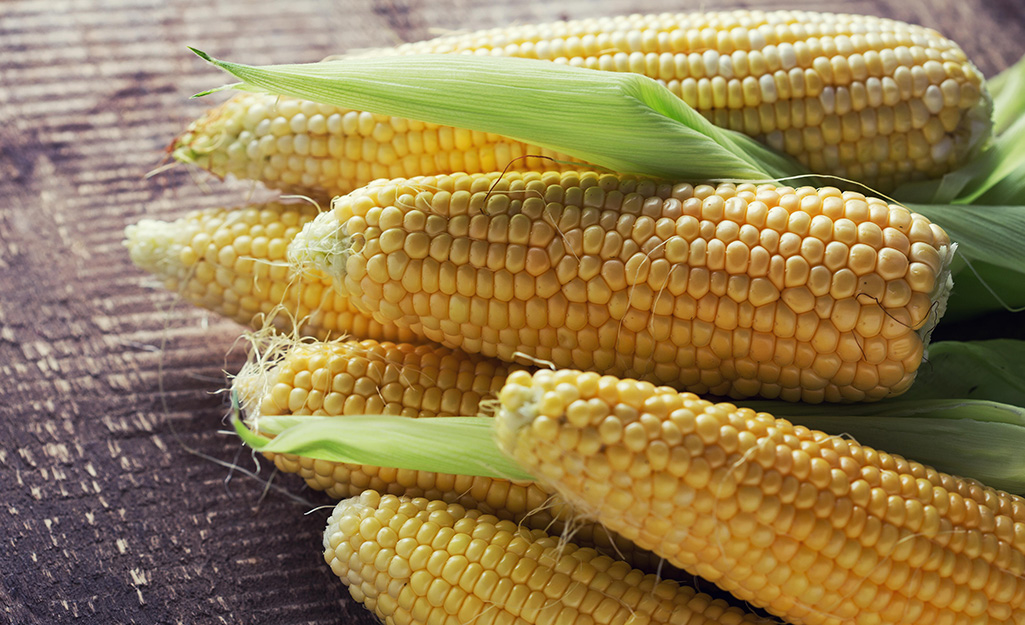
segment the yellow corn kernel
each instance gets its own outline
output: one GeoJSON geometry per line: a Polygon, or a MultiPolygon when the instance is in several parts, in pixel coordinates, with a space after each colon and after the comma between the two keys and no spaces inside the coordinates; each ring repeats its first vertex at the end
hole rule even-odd
{"type": "Polygon", "coordinates": [[[726,403],[715,404],[688,393],[644,382],[569,370],[512,373],[500,394],[501,406],[496,416],[496,436],[501,448],[541,481],[609,528],[742,599],[796,625],[978,623],[1017,623],[1025,613],[1025,500],[859,444],[726,403]],[[562,405],[562,414],[544,419],[545,436],[536,434],[541,406],[562,405]],[[597,436],[601,446],[565,444],[597,436]]]}
{"type": "Polygon", "coordinates": [[[165,288],[177,293],[186,301],[253,328],[272,326],[283,332],[291,332],[297,319],[302,333],[320,338],[348,335],[385,340],[414,340],[415,334],[391,324],[380,324],[351,305],[349,300],[335,291],[326,277],[308,271],[301,279],[290,272],[285,257],[288,244],[300,229],[319,213],[317,207],[307,203],[290,204],[274,202],[232,209],[222,208],[198,210],[172,222],[145,219],[125,229],[125,242],[134,264],[162,279],[165,288]]]}
{"type": "Polygon", "coordinates": [[[541,624],[700,623],[731,625],[769,624],[767,620],[686,586],[631,568],[628,564],[537,530],[528,530],[511,522],[448,502],[383,495],[370,491],[338,503],[329,519],[323,538],[324,560],[349,589],[351,595],[385,622],[412,625],[495,625],[505,623],[541,624]]]}
{"type": "MultiPolygon", "coordinates": [[[[365,53],[371,55],[442,53],[474,53],[533,58],[609,71],[642,73],[658,81],[712,122],[749,135],[787,153],[816,172],[857,180],[883,192],[908,181],[938,177],[962,164],[984,144],[990,134],[991,101],[980,74],[958,46],[932,29],[876,17],[793,11],[740,11],[638,15],[519,26],[446,36],[365,53]]],[[[194,163],[218,175],[260,180],[273,187],[332,196],[346,193],[375,179],[465,171],[470,173],[500,170],[526,154],[566,157],[497,136],[259,94],[241,94],[198,119],[177,139],[171,149],[177,160],[194,163]]],[[[558,168],[561,164],[535,159],[514,164],[531,167],[558,168]]]]}
{"type": "Polygon", "coordinates": [[[931,330],[942,313],[949,288],[950,239],[939,227],[902,207],[831,188],[671,184],[596,172],[510,172],[503,174],[460,174],[378,182],[335,200],[333,209],[306,226],[290,246],[289,259],[300,267],[310,263],[334,279],[335,288],[379,322],[398,325],[432,341],[512,362],[544,363],[654,381],[697,393],[736,397],[760,396],[810,402],[874,400],[901,393],[912,384],[931,330]]]}

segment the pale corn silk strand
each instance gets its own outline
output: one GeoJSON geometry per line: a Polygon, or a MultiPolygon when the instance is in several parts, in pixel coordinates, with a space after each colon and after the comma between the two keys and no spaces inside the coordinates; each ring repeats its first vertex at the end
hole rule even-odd
{"type": "MultiPolygon", "coordinates": [[[[170,418],[171,412],[164,381],[165,372],[164,359],[171,319],[174,313],[175,306],[181,302],[181,295],[176,292],[174,298],[163,314],[164,319],[160,345],[152,347],[158,353],[157,372],[157,394],[159,398],[163,418],[176,443],[186,452],[203,460],[228,469],[228,473],[224,479],[225,488],[228,488],[233,475],[237,473],[261,483],[265,486],[257,504],[272,490],[303,507],[313,509],[316,505],[291,490],[274,483],[274,475],[264,477],[260,475],[260,465],[255,450],[251,450],[250,455],[257,470],[247,469],[238,463],[245,446],[239,445],[233,460],[227,461],[204,452],[186,442],[179,432],[175,420],[170,418]]],[[[231,414],[225,414],[225,419],[231,414]]],[[[228,434],[233,432],[223,431],[228,434]]]]}

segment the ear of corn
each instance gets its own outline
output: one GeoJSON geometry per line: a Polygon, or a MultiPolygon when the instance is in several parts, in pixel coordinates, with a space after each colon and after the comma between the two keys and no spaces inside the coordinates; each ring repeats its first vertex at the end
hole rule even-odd
{"type": "Polygon", "coordinates": [[[682,585],[632,568],[627,564],[534,530],[447,502],[394,497],[369,491],[356,498],[340,502],[333,511],[324,534],[324,558],[333,571],[348,587],[351,595],[386,622],[410,625],[586,624],[669,623],[740,625],[771,622],[682,585]]]}
{"type": "Polygon", "coordinates": [[[319,213],[313,204],[273,202],[234,209],[224,208],[196,210],[172,222],[145,219],[126,228],[125,242],[134,264],[158,277],[167,289],[177,293],[185,300],[242,324],[256,328],[273,327],[285,333],[290,333],[298,322],[301,333],[323,338],[352,334],[360,337],[399,340],[414,340],[414,334],[391,324],[381,324],[351,305],[347,298],[334,291],[328,278],[308,271],[300,279],[291,274],[285,258],[287,245],[301,228],[319,213]]]}
{"type": "MultiPolygon", "coordinates": [[[[248,363],[232,382],[250,426],[258,431],[260,420],[277,415],[348,416],[368,414],[423,418],[491,414],[499,391],[509,373],[521,367],[437,346],[363,340],[355,341],[288,344],[273,351],[284,351],[272,363],[256,360],[248,363]]],[[[571,533],[575,541],[627,559],[635,566],[651,571],[660,569],[662,560],[592,523],[576,522],[566,503],[534,482],[327,461],[299,454],[263,452],[281,472],[299,474],[309,486],[339,500],[370,490],[408,497],[423,497],[471,507],[532,528],[544,529],[557,534],[571,533]]]]}
{"type": "MultiPolygon", "coordinates": [[[[654,79],[716,125],[748,134],[793,157],[813,171],[856,180],[885,192],[904,182],[941,176],[978,151],[990,135],[991,103],[981,75],[954,43],[928,28],[878,18],[795,11],[734,11],[618,17],[524,26],[445,37],[370,53],[376,55],[412,55],[446,53],[522,57],[607,71],[639,73],[654,79]]],[[[270,186],[332,195],[345,193],[379,177],[403,177],[457,171],[480,172],[504,168],[521,154],[546,154],[541,149],[495,136],[272,96],[242,94],[196,121],[171,147],[175,157],[223,175],[262,180],[270,186]]],[[[531,166],[553,167],[545,162],[531,166]]]]}
{"type": "MultiPolygon", "coordinates": [[[[247,364],[234,379],[232,386],[238,392],[249,425],[258,429],[261,418],[276,415],[340,416],[370,414],[419,417],[472,416],[488,411],[482,400],[494,400],[508,373],[517,366],[435,345],[383,342],[363,340],[285,344],[279,357],[267,362],[259,358],[247,364]]],[[[498,500],[486,496],[490,480],[406,470],[329,462],[296,455],[269,453],[279,470],[300,475],[310,486],[337,498],[349,497],[369,488],[385,493],[442,498],[446,492],[453,497],[465,496],[492,505],[498,500]]],[[[522,491],[523,513],[543,504],[548,495],[540,491],[533,493],[524,485],[507,485],[522,491]]]]}
{"type": "Polygon", "coordinates": [[[566,370],[513,373],[501,392],[496,427],[499,444],[545,484],[626,537],[665,556],[667,560],[796,625],[856,623],[1020,623],[1025,613],[1025,500],[838,437],[796,426],[770,415],[711,402],[650,383],[566,370]]]}
{"type": "Polygon", "coordinates": [[[507,166],[553,168],[565,167],[549,159],[572,161],[571,157],[498,135],[370,113],[269,94],[243,93],[212,109],[190,125],[171,147],[175,159],[200,166],[219,176],[261,181],[268,187],[296,193],[328,197],[350,191],[377,179],[447,171],[483,172],[503,169],[507,166]],[[541,155],[544,159],[524,158],[541,155]]]}
{"type": "Polygon", "coordinates": [[[941,228],[899,206],[832,188],[674,184],[589,172],[453,175],[380,182],[335,200],[332,210],[305,227],[290,246],[289,259],[299,267],[313,266],[334,278],[335,287],[378,321],[405,327],[430,340],[509,361],[521,359],[651,380],[700,393],[737,397],[760,396],[810,402],[872,400],[901,393],[912,383],[932,327],[941,314],[949,288],[950,242],[941,228]]]}

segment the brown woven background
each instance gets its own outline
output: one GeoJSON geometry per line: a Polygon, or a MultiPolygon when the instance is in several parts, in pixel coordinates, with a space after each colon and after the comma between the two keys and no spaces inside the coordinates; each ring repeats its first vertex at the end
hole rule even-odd
{"type": "MultiPolygon", "coordinates": [[[[224,77],[187,52],[190,44],[223,58],[253,63],[312,61],[346,49],[425,38],[443,30],[628,12],[703,8],[697,1],[631,3],[613,0],[530,3],[512,0],[269,1],[215,0],[7,0],[0,3],[0,599],[0,623],[374,623],[321,561],[319,540],[327,510],[307,511],[327,501],[288,476],[273,482],[309,500],[302,503],[222,465],[235,462],[252,471],[257,467],[235,437],[224,433],[224,371],[234,371],[243,358],[235,343],[241,328],[182,304],[131,265],[121,243],[124,226],[143,217],[172,218],[197,207],[242,203],[260,191],[245,183],[220,183],[179,166],[145,179],[162,162],[169,139],[214,101],[189,99],[190,94],[222,83],[224,77]]],[[[812,8],[885,15],[936,27],[960,43],[988,76],[1004,68],[1025,53],[1025,5],[1017,0],[863,0],[848,2],[726,2],[715,6],[812,8]]]]}

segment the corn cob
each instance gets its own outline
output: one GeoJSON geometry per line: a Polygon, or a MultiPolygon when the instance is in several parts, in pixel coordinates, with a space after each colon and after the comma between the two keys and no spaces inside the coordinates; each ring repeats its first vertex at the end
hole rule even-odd
{"type": "Polygon", "coordinates": [[[572,503],[641,546],[653,549],[672,563],[795,625],[985,623],[1021,623],[1025,616],[1025,500],[838,437],[792,425],[783,419],[642,382],[564,370],[513,373],[501,393],[495,434],[503,450],[572,503]]]}
{"type": "MultiPolygon", "coordinates": [[[[931,29],[881,18],[796,11],[746,11],[640,15],[521,26],[448,36],[368,54],[473,53],[533,58],[603,70],[640,73],[655,79],[715,124],[747,134],[794,157],[815,172],[856,180],[885,192],[904,182],[941,176],[973,156],[990,136],[991,102],[981,75],[958,46],[931,29]]],[[[500,170],[523,154],[543,154],[565,159],[539,148],[495,136],[266,95],[242,94],[202,116],[177,139],[170,149],[177,160],[198,164],[218,175],[261,180],[272,187],[338,196],[376,179],[465,171],[470,173],[500,170]]],[[[527,166],[552,168],[556,163],[531,161],[527,166]]]]}
{"type": "MultiPolygon", "coordinates": [[[[365,414],[398,415],[412,417],[474,416],[484,412],[483,399],[493,401],[509,372],[520,367],[435,345],[383,342],[369,340],[303,343],[288,346],[271,362],[255,360],[247,364],[234,379],[233,388],[237,390],[249,424],[258,428],[260,417],[282,415],[339,416],[365,414]]],[[[488,511],[496,514],[504,502],[497,491],[489,496],[491,478],[444,475],[390,468],[337,463],[288,454],[267,454],[281,472],[297,473],[312,487],[338,499],[350,497],[370,488],[385,493],[434,498],[467,497],[464,501],[493,506],[488,511]]],[[[521,514],[543,505],[549,495],[534,486],[500,481],[521,504],[515,511],[521,514]]]]}
{"type": "MultiPolygon", "coordinates": [[[[362,414],[400,415],[415,418],[488,415],[509,372],[520,367],[438,346],[363,340],[359,341],[300,343],[283,348],[270,346],[262,351],[273,364],[258,359],[246,364],[233,381],[250,426],[258,429],[260,417],[279,415],[340,416],[362,414]]],[[[344,499],[368,490],[409,497],[424,497],[472,507],[525,526],[558,534],[571,532],[576,542],[628,560],[633,566],[652,571],[661,570],[664,575],[679,574],[673,567],[663,567],[660,559],[594,524],[577,522],[566,504],[534,482],[340,463],[291,454],[264,453],[281,472],[299,474],[312,489],[325,491],[331,498],[344,499]]]]}
{"type": "Polygon", "coordinates": [[[348,299],[333,290],[329,279],[307,271],[301,280],[291,275],[284,256],[287,245],[299,230],[319,213],[317,207],[306,203],[273,203],[235,209],[219,208],[194,211],[179,219],[169,222],[147,219],[126,227],[125,242],[134,264],[160,278],[166,288],[181,295],[186,301],[238,322],[258,329],[268,325],[287,333],[299,322],[301,332],[321,339],[351,334],[366,338],[414,340],[413,333],[390,324],[380,324],[351,305],[348,299]]]}
{"type": "Polygon", "coordinates": [[[942,313],[950,285],[951,244],[941,228],[901,207],[831,188],[670,184],[591,172],[516,172],[503,175],[454,175],[379,182],[335,200],[333,209],[306,226],[290,246],[289,259],[299,267],[313,266],[334,278],[335,287],[379,322],[399,325],[435,342],[510,361],[521,358],[669,384],[692,392],[737,397],[760,396],[810,402],[874,400],[904,392],[912,383],[932,327],[942,313]]]}
{"type": "Polygon", "coordinates": [[[335,574],[348,586],[350,594],[387,623],[410,625],[505,624],[625,625],[631,623],[713,624],[738,625],[773,622],[676,583],[631,568],[628,564],[550,536],[539,530],[528,530],[513,523],[447,502],[394,497],[369,491],[357,498],[344,500],[335,507],[324,534],[324,558],[335,574]]]}

